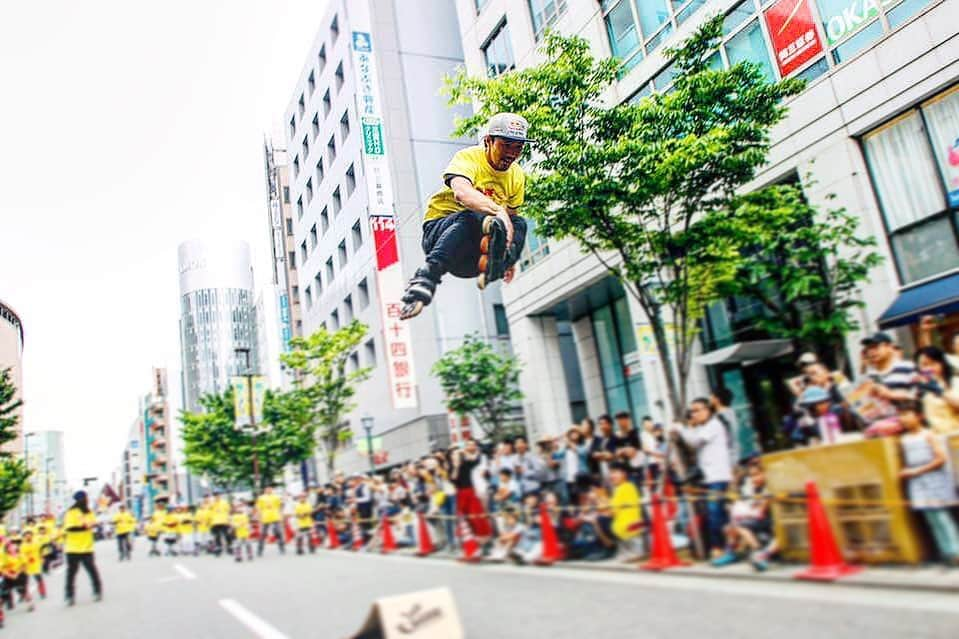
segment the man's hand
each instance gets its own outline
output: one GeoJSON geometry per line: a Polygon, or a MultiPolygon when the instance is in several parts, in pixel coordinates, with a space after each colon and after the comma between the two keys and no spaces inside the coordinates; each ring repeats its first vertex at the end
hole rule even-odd
{"type": "Polygon", "coordinates": [[[503,279],[504,283],[508,284],[514,279],[515,275],[515,265],[510,267],[504,272],[503,279]]]}
{"type": "Polygon", "coordinates": [[[506,239],[507,247],[511,246],[514,232],[512,221],[508,211],[503,207],[497,207],[496,216],[503,224],[506,230],[506,239]]]}

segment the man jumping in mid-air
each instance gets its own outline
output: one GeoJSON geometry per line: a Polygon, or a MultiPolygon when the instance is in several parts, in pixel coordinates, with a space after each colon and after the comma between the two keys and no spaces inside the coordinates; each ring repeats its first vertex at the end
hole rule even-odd
{"type": "Polygon", "coordinates": [[[402,319],[409,319],[419,314],[431,301],[442,276],[447,273],[459,278],[476,278],[480,289],[499,279],[510,282],[525,241],[526,221],[516,213],[524,198],[525,176],[519,165],[515,164],[527,142],[528,122],[520,115],[500,112],[489,120],[482,146],[469,147],[456,153],[443,174],[444,187],[430,198],[424,220],[422,246],[426,255],[426,264],[415,272],[403,297],[402,319]]]}

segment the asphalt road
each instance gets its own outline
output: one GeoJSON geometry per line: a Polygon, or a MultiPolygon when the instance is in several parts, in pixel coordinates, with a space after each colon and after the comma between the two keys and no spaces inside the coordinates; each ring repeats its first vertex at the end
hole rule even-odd
{"type": "Polygon", "coordinates": [[[451,587],[469,639],[534,639],[727,637],[758,638],[885,638],[956,637],[959,607],[954,595],[797,583],[778,584],[710,578],[491,565],[465,566],[449,561],[323,551],[311,556],[281,555],[271,546],[262,560],[239,564],[224,558],[147,558],[140,540],[132,562],[118,563],[113,545],[105,541],[97,545],[97,560],[105,585],[104,601],[94,603],[85,574],[79,575],[77,605],[67,609],[62,602],[64,571],[48,576],[50,597],[29,614],[23,606],[9,614],[0,636],[75,639],[114,637],[152,639],[236,638],[285,639],[307,638],[342,639],[358,629],[376,597],[442,586],[451,587]]]}

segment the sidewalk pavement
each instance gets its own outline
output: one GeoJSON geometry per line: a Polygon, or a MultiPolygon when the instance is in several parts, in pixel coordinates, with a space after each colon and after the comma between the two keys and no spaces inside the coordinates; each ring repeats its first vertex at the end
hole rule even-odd
{"type": "MultiPolygon", "coordinates": [[[[926,564],[918,566],[867,566],[860,572],[837,581],[837,584],[867,588],[897,589],[959,594],[959,568],[949,568],[938,565],[926,564]]],[[[805,565],[771,562],[768,570],[764,572],[755,571],[747,560],[727,567],[715,568],[705,563],[696,563],[690,566],[670,569],[659,573],[665,575],[702,577],[777,582],[794,582],[794,575],[803,569],[805,565]]],[[[570,569],[622,572],[636,572],[641,561],[627,562],[612,559],[601,561],[568,561],[555,564],[570,569]]],[[[440,559],[456,559],[456,555],[441,551],[431,556],[440,559]]],[[[396,554],[413,556],[415,549],[399,549],[396,554]]]]}

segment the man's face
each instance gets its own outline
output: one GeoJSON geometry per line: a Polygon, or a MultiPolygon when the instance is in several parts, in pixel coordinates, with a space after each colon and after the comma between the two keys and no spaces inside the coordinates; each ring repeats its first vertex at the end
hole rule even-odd
{"type": "Polygon", "coordinates": [[[612,432],[612,423],[607,420],[603,419],[598,422],[601,433],[605,436],[609,436],[612,432]]]}
{"type": "Polygon", "coordinates": [[[519,158],[526,143],[498,137],[488,137],[486,145],[486,153],[487,159],[491,167],[499,171],[504,171],[508,169],[514,161],[519,158]]]}
{"type": "Polygon", "coordinates": [[[613,469],[610,473],[610,479],[611,483],[615,486],[622,484],[626,479],[626,474],[620,469],[613,469]]]}
{"type": "Polygon", "coordinates": [[[476,453],[478,449],[478,446],[475,440],[468,440],[465,447],[466,452],[472,455],[476,453]]]}
{"type": "Polygon", "coordinates": [[[644,431],[649,432],[653,432],[654,428],[655,428],[655,424],[652,419],[645,419],[643,422],[644,431]]]}
{"type": "Polygon", "coordinates": [[[525,439],[520,438],[516,440],[515,444],[517,453],[521,454],[525,454],[528,450],[528,445],[525,439]]]}
{"type": "Polygon", "coordinates": [[[632,420],[628,417],[617,417],[616,420],[619,430],[624,432],[629,431],[632,427],[632,420]]]}
{"type": "Polygon", "coordinates": [[[709,420],[710,413],[707,407],[702,402],[695,402],[690,407],[690,421],[697,426],[705,423],[709,420]]]}

